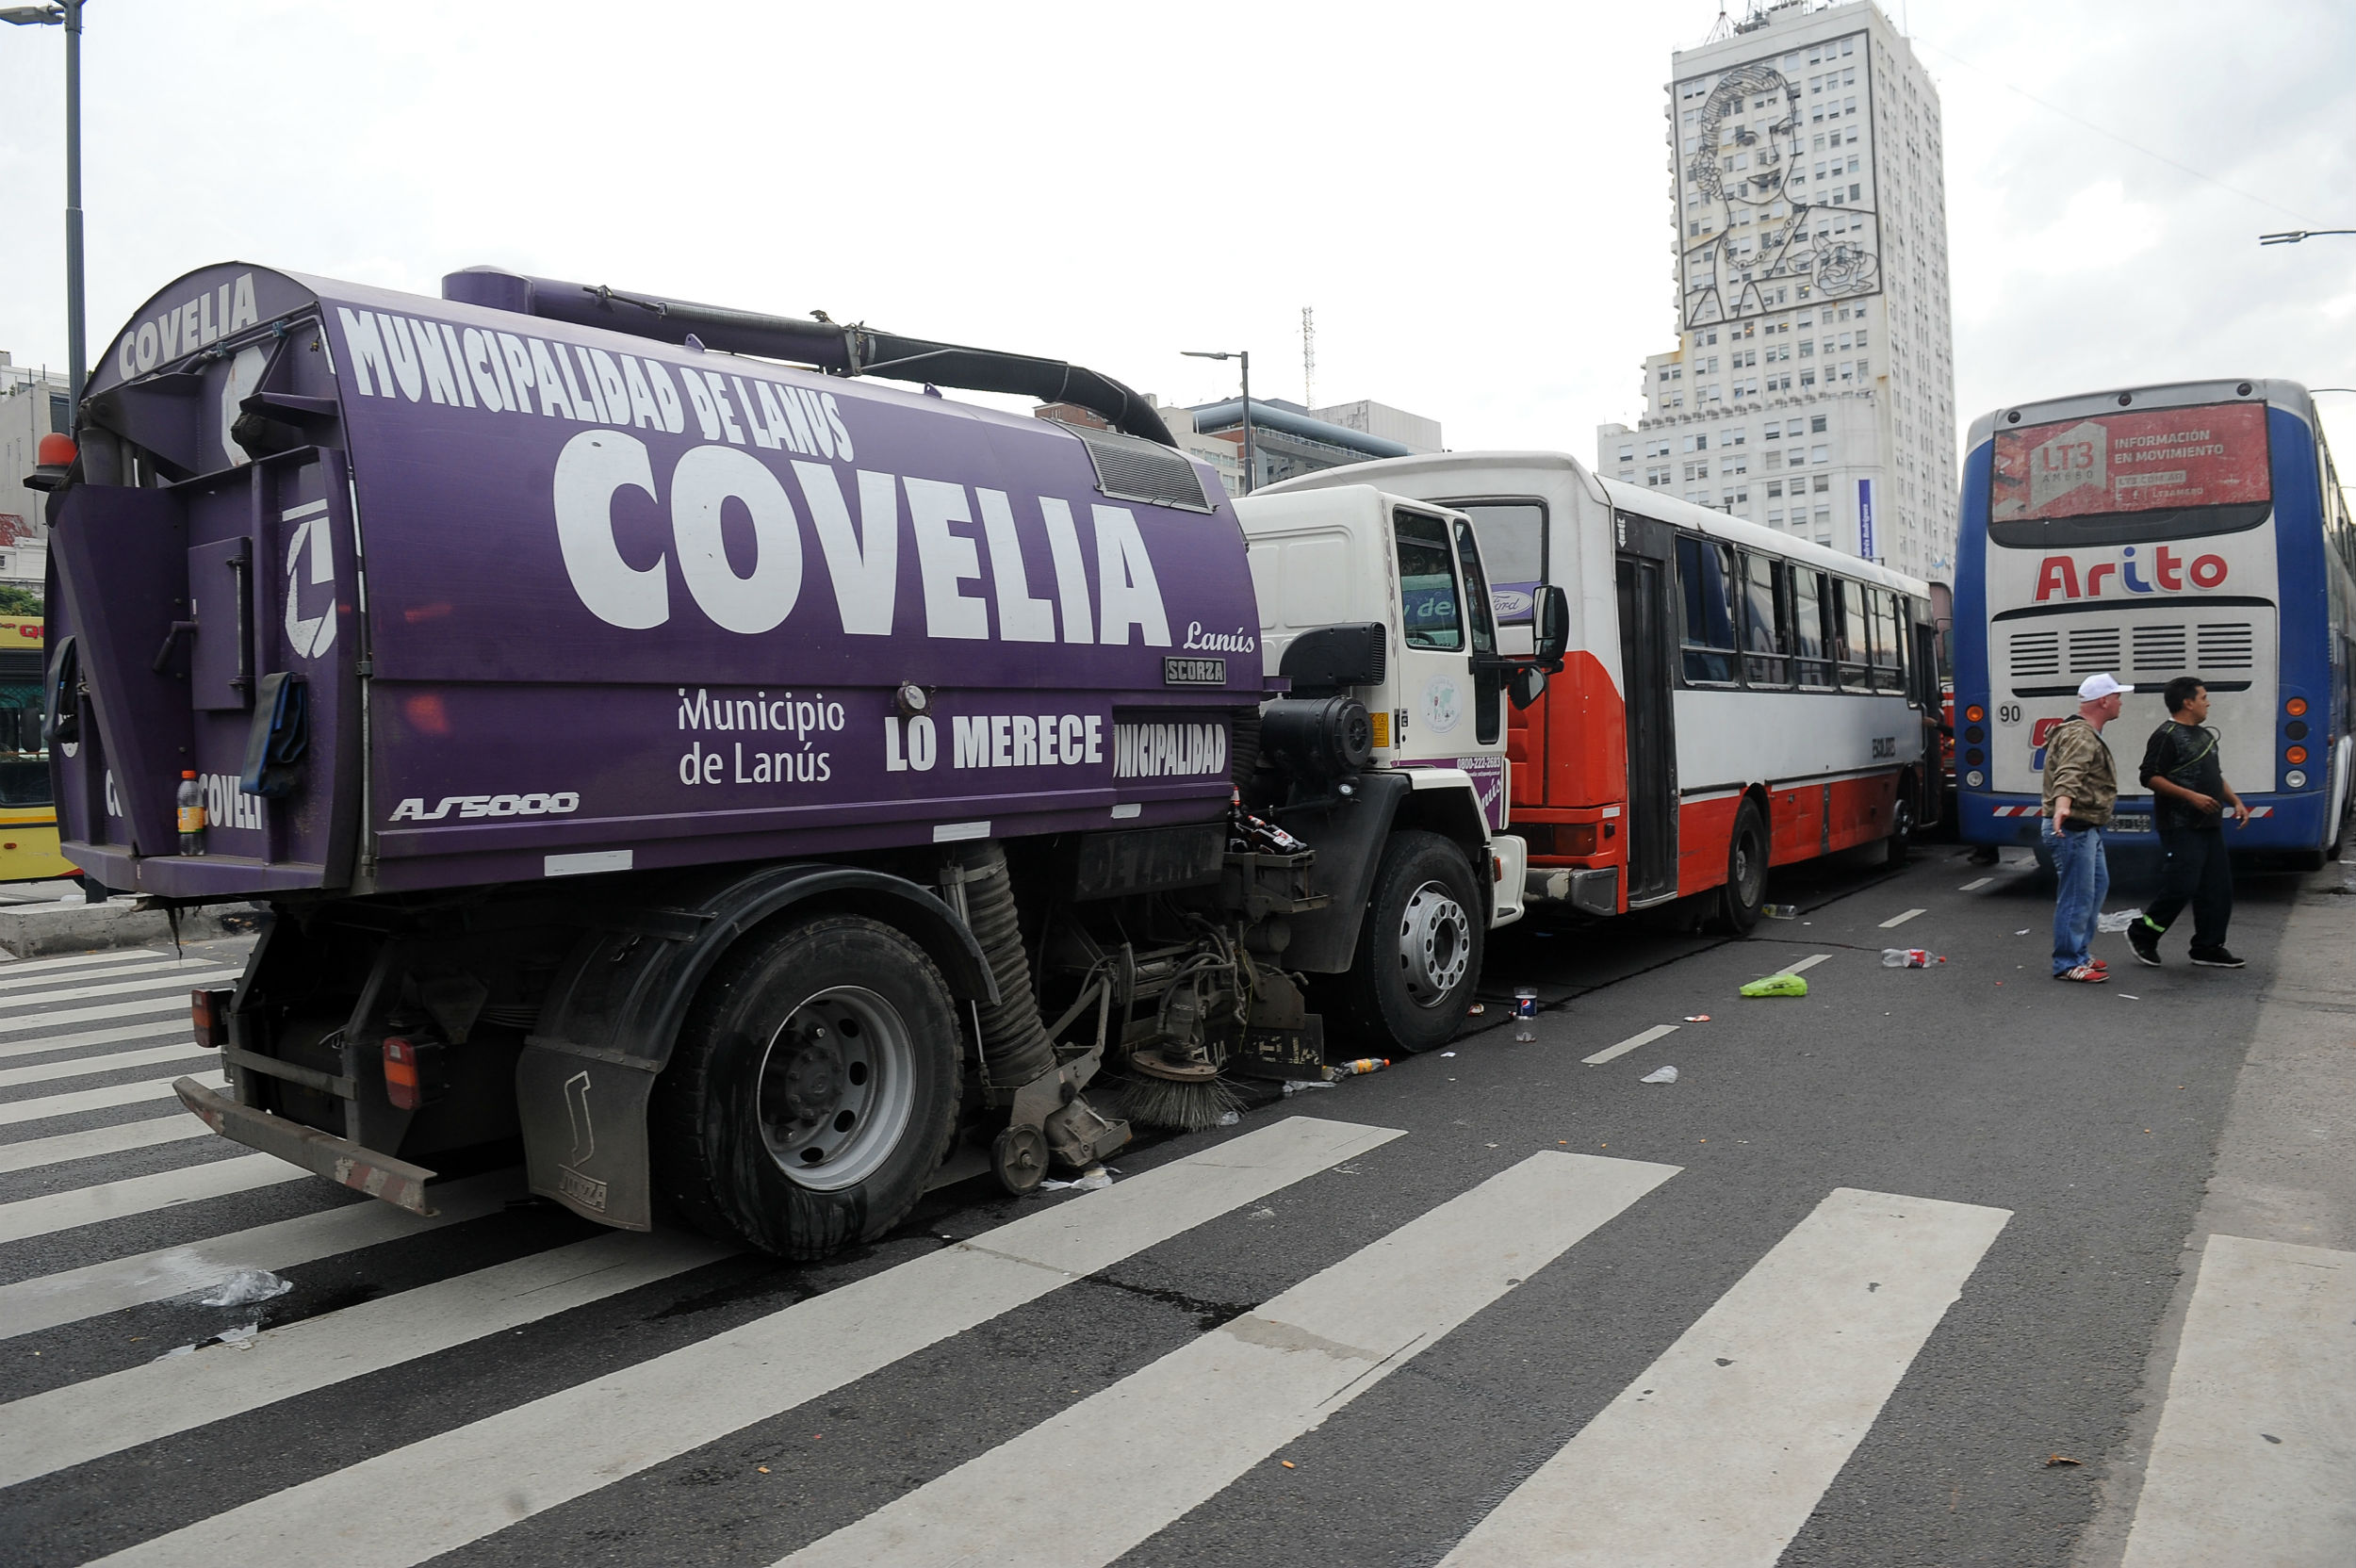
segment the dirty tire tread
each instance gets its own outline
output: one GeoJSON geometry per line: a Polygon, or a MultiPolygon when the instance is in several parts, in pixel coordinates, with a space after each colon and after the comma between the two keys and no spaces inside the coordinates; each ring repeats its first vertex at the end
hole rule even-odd
{"type": "Polygon", "coordinates": [[[715,1145],[708,1115],[714,1085],[715,1031],[747,985],[756,985],[782,949],[813,947],[830,938],[881,939],[941,1001],[954,1030],[957,1017],[953,997],[937,966],[918,943],[892,926],[861,916],[835,915],[800,920],[768,937],[757,937],[726,956],[701,985],[682,1021],[670,1060],[656,1085],[648,1108],[648,1134],[656,1192],[679,1216],[715,1239],[744,1243],[794,1261],[810,1261],[885,1233],[911,1212],[955,1133],[962,1091],[962,1045],[948,1052],[947,1082],[927,1117],[920,1105],[892,1165],[906,1168],[910,1146],[916,1146],[915,1177],[883,1207],[861,1207],[836,1194],[811,1195],[818,1200],[801,1205],[803,1225],[792,1233],[738,1211],[715,1175],[727,1157],[715,1145]]]}

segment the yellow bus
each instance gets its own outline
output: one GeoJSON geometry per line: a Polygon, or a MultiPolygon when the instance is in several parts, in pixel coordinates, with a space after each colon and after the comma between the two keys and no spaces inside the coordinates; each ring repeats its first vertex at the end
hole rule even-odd
{"type": "Polygon", "coordinates": [[[61,857],[47,755],[41,733],[41,692],[46,670],[43,617],[0,617],[0,883],[64,878],[75,875],[78,869],[61,857]]]}

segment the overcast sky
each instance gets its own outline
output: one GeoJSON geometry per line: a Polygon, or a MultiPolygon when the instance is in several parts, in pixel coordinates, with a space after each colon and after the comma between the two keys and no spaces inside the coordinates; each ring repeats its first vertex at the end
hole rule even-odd
{"type": "MultiPolygon", "coordinates": [[[[1450,447],[1546,446],[1592,456],[1595,424],[1637,414],[1640,360],[1674,343],[1672,243],[1662,111],[1672,49],[1699,43],[1717,16],[1716,0],[1440,6],[777,5],[425,0],[372,5],[264,0],[90,0],[84,58],[90,353],[149,296],[184,270],[231,257],[436,294],[442,273],[476,262],[760,309],[806,314],[1074,360],[1175,401],[1231,395],[1230,367],[1178,358],[1180,349],[1250,348],[1257,395],[1301,397],[1301,306],[1317,307],[1319,403],[1371,397],[1442,420],[1450,447]]],[[[2356,236],[2261,250],[2262,230],[2356,225],[2356,8],[2342,0],[1896,0],[1890,16],[1916,39],[1943,97],[1959,422],[2003,403],[2132,383],[2226,374],[2356,386],[2356,236]]],[[[62,366],[62,40],[58,30],[0,27],[0,350],[62,366]]],[[[2344,467],[2356,466],[2356,397],[2323,398],[2344,467]]]]}

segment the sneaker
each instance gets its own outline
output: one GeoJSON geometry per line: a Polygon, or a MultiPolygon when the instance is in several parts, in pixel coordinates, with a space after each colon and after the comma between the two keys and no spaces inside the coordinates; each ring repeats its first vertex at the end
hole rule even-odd
{"type": "Polygon", "coordinates": [[[2223,947],[2194,950],[2189,954],[2190,960],[2195,966],[2234,969],[2245,967],[2246,961],[2223,947]]]}
{"type": "Polygon", "coordinates": [[[2158,968],[2162,963],[2157,949],[2160,933],[2145,921],[2139,919],[2129,925],[2126,932],[2128,943],[2135,957],[2143,964],[2158,968]]]}

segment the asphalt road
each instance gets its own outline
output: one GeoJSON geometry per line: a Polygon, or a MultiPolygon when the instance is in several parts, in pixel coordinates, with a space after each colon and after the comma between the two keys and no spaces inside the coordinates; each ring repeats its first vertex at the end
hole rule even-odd
{"type": "MultiPolygon", "coordinates": [[[[1971,867],[1951,848],[1895,870],[1845,861],[1777,877],[1770,890],[1802,912],[1735,941],[1629,923],[1532,923],[1493,940],[1484,983],[1496,998],[1450,1053],[1252,1110],[1232,1129],[1129,1150],[1112,1192],[1010,1200],[980,1184],[942,1189],[885,1243],[813,1268],[687,1253],[651,1264],[645,1240],[491,1192],[477,1218],[357,1238],[328,1229],[370,1207],[302,1180],[53,1226],[49,1208],[133,1178],[172,1182],[240,1153],[212,1140],[155,1144],[15,1168],[9,1146],[145,1124],[155,1103],[68,1111],[0,1125],[0,1534],[10,1560],[763,1564],[957,1560],[957,1531],[993,1533],[974,1560],[1203,1565],[1574,1560],[1515,1554],[1515,1511],[1567,1478],[1639,1534],[1728,1477],[1764,1478],[1726,1501],[1756,1552],[1655,1560],[1815,1564],[2069,1564],[2102,1503],[2107,1459],[2128,1445],[2298,878],[2251,876],[2239,889],[2237,972],[2132,964],[2115,937],[2107,986],[2058,986],[2046,976],[2050,906],[2023,866],[1971,867]],[[1065,1213],[1076,1235],[1131,1184],[1243,1183],[1172,1233],[1122,1233],[1067,1275],[1007,1260],[1028,1217],[1065,1213]],[[326,1239],[279,1242],[279,1298],[242,1309],[196,1305],[221,1237],[319,1226],[326,1239]],[[938,1269],[1002,1266],[1039,1277],[968,1320],[936,1313],[938,1269]],[[1726,1386],[1644,1428],[1644,1400],[1676,1398],[1723,1342],[1726,1386]],[[1742,982],[1820,955],[1804,999],[1742,1001],[1742,982]],[[830,1331],[880,1338],[892,1353],[836,1376],[822,1352],[830,1331]],[[1851,1393],[1844,1408],[1812,1414],[1775,1396],[1775,1376],[1851,1393]],[[490,1272],[608,1248],[555,1286],[490,1272]],[[263,1332],[144,1371],[162,1351],[251,1324],[263,1332]],[[1518,984],[1547,1005],[1528,1043],[1501,1003],[1518,984]],[[1884,946],[1927,947],[1948,960],[1927,970],[1884,970],[1884,946]],[[1858,1268],[1873,1300],[1801,1310],[1858,1268]],[[1597,1066],[1581,1059],[1660,1025],[1675,1031],[1597,1066]],[[1911,1290],[1913,1338],[1873,1315],[1911,1290]],[[249,1377],[283,1380],[257,1408],[233,1409],[249,1377]]],[[[28,1051],[0,1060],[0,1114],[41,1097],[169,1078],[186,1064],[17,1081],[4,1071],[142,1049],[137,1038],[28,1051]]],[[[29,1024],[0,989],[0,1042],[101,1026],[29,1024]]]]}

